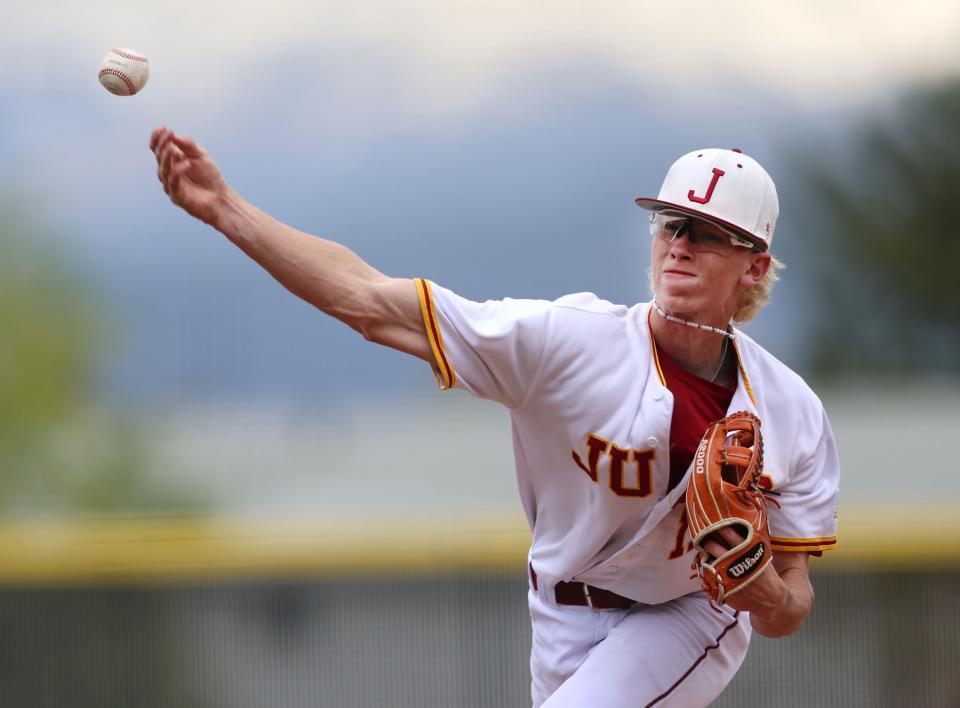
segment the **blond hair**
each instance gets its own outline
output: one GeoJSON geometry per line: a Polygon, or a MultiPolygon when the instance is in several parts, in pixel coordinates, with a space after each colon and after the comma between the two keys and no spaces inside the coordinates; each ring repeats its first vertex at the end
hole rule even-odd
{"type": "Polygon", "coordinates": [[[759,282],[742,290],[737,299],[736,308],[732,319],[737,324],[745,324],[754,318],[769,300],[774,284],[780,279],[776,272],[786,265],[771,254],[771,260],[769,268],[759,282]]]}

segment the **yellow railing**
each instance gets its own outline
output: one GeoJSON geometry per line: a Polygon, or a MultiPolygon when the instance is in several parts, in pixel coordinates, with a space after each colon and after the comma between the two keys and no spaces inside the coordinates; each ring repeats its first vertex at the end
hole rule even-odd
{"type": "MultiPolygon", "coordinates": [[[[522,569],[530,536],[520,512],[505,514],[349,519],[318,521],[258,521],[195,517],[97,518],[66,522],[0,521],[0,585],[38,585],[88,583],[144,583],[216,580],[235,577],[325,576],[330,578],[368,576],[430,576],[456,574],[513,574],[522,569]]],[[[919,505],[906,507],[851,506],[841,509],[838,549],[813,562],[815,570],[882,569],[960,567],[960,513],[952,505],[919,505]]]]}

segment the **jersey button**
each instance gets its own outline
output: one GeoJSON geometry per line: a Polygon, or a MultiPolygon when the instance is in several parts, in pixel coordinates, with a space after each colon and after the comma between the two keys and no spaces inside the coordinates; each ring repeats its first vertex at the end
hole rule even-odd
{"type": "Polygon", "coordinates": [[[652,448],[656,448],[658,444],[658,439],[652,436],[648,438],[646,442],[648,447],[652,448]]]}

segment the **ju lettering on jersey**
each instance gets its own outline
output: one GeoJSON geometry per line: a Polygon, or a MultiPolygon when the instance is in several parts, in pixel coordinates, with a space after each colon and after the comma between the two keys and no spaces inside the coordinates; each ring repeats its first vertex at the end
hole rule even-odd
{"type": "Polygon", "coordinates": [[[580,469],[594,482],[600,484],[607,484],[614,494],[624,497],[646,497],[652,493],[653,462],[655,455],[655,449],[633,449],[618,445],[592,433],[586,436],[586,465],[577,450],[571,450],[571,456],[580,469]],[[607,474],[605,480],[601,474],[601,463],[605,460],[607,474]]]}

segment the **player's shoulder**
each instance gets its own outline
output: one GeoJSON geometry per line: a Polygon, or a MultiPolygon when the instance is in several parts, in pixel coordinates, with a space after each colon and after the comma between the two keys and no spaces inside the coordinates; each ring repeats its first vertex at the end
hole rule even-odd
{"type": "Polygon", "coordinates": [[[552,301],[552,306],[558,310],[575,314],[581,314],[586,317],[597,316],[603,317],[622,318],[628,316],[631,308],[605,300],[590,292],[581,292],[565,295],[552,301]]]}
{"type": "Polygon", "coordinates": [[[605,300],[590,292],[571,293],[552,300],[505,297],[501,299],[481,302],[472,301],[434,284],[432,290],[439,310],[461,322],[468,322],[477,327],[515,327],[522,330],[541,330],[559,338],[583,340],[609,335],[613,336],[630,328],[639,318],[633,317],[634,311],[643,305],[628,307],[605,300]]]}
{"type": "Polygon", "coordinates": [[[548,322],[551,335],[564,340],[572,340],[589,349],[598,341],[614,341],[608,338],[619,338],[638,328],[638,323],[644,321],[634,312],[639,306],[630,307],[605,300],[590,292],[580,292],[565,295],[549,302],[548,322]]]}
{"type": "Polygon", "coordinates": [[[820,398],[799,374],[742,331],[736,330],[737,347],[744,369],[754,391],[760,398],[771,404],[807,408],[811,414],[819,415],[822,405],[820,398]]]}
{"type": "Polygon", "coordinates": [[[427,285],[427,291],[434,299],[454,301],[476,305],[521,310],[550,310],[614,317],[626,317],[632,308],[605,300],[591,292],[582,292],[567,294],[552,300],[543,298],[504,297],[500,299],[490,299],[483,301],[467,298],[434,282],[423,280],[427,285]]]}

